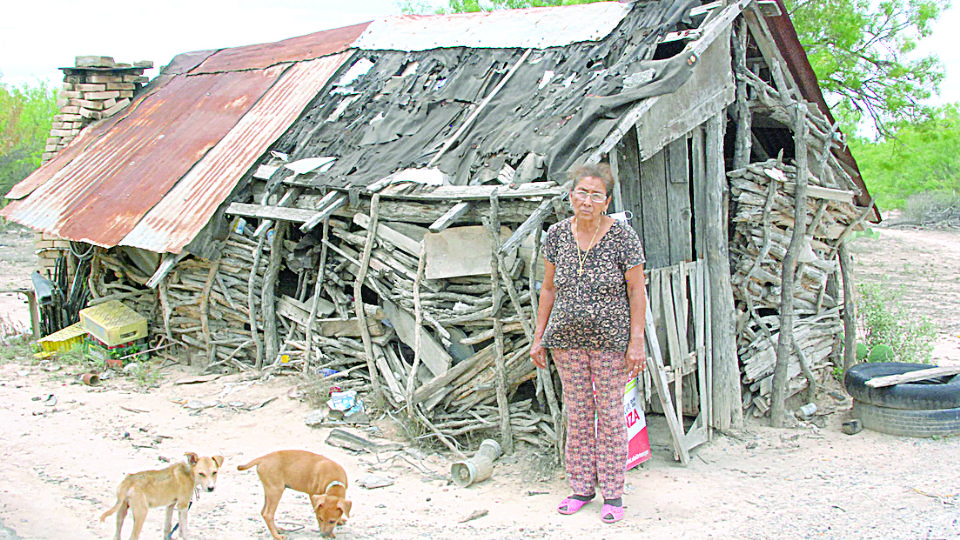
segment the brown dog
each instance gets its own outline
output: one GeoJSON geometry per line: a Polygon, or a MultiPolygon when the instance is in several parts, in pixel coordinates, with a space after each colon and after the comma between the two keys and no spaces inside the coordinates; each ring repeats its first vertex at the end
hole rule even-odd
{"type": "Polygon", "coordinates": [[[187,462],[181,462],[159,470],[149,470],[127,475],[117,489],[117,503],[100,517],[101,522],[116,511],[117,517],[115,540],[120,540],[122,526],[129,508],[133,511],[134,525],[130,540],[138,539],[150,507],[166,506],[166,513],[164,525],[164,540],[171,536],[173,509],[177,508],[179,512],[180,539],[187,539],[187,514],[190,502],[195,490],[214,491],[216,483],[218,471],[224,460],[224,456],[200,457],[195,453],[187,452],[187,462]]]}
{"type": "Polygon", "coordinates": [[[348,483],[345,471],[340,465],[326,457],[306,451],[298,450],[283,450],[264,455],[244,465],[238,466],[238,470],[242,471],[256,466],[259,477],[264,487],[265,502],[261,514],[275,540],[284,540],[285,536],[279,534],[274,519],[274,515],[285,488],[309,494],[322,536],[334,537],[334,529],[336,525],[345,523],[353,504],[344,498],[348,483]]]}

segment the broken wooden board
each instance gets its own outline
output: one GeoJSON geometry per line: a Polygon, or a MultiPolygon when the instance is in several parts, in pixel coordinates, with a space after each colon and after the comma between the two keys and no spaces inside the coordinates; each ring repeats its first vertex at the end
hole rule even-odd
{"type": "Polygon", "coordinates": [[[872,378],[866,381],[864,385],[874,388],[885,387],[908,382],[914,382],[944,376],[960,374],[960,366],[945,366],[943,367],[936,367],[914,371],[906,373],[879,377],[872,378]]]}
{"type": "MultiPolygon", "coordinates": [[[[425,278],[432,279],[484,275],[489,275],[491,270],[491,238],[484,226],[464,226],[448,228],[438,233],[427,233],[424,237],[426,260],[425,278]]],[[[501,242],[509,238],[512,233],[509,228],[504,226],[500,229],[501,242]]],[[[508,268],[513,266],[515,254],[508,254],[504,262],[508,268]]]]}
{"type": "MultiPolygon", "coordinates": [[[[362,337],[362,332],[357,318],[352,318],[345,319],[339,318],[333,318],[331,319],[316,319],[316,325],[319,329],[320,335],[324,337],[362,337]]],[[[367,326],[372,337],[382,336],[385,332],[383,325],[375,318],[369,318],[367,321],[367,326]]]]}
{"type": "MultiPolygon", "coordinates": [[[[302,326],[306,327],[313,301],[312,299],[308,302],[301,302],[294,298],[285,295],[280,297],[277,303],[277,313],[296,322],[302,326]]],[[[317,313],[319,315],[330,315],[334,310],[334,305],[330,302],[320,297],[317,313]]]]}
{"type": "MultiPolygon", "coordinates": [[[[419,327],[421,348],[420,355],[421,361],[435,376],[445,373],[450,367],[452,363],[452,357],[441,344],[436,341],[426,330],[419,327]]],[[[414,317],[407,312],[388,300],[382,299],[385,316],[397,333],[398,337],[411,349],[415,348],[416,324],[414,317]]]]}

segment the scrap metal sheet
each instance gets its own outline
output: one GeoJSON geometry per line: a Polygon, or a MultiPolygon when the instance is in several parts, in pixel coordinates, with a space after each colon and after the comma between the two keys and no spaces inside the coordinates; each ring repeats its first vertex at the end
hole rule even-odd
{"type": "MultiPolygon", "coordinates": [[[[86,137],[63,157],[70,163],[55,160],[59,170],[25,197],[10,204],[4,211],[5,217],[29,227],[61,237],[107,247],[115,246],[132,230],[143,216],[162,200],[181,177],[228,133],[274,82],[282,70],[272,69],[190,77],[175,77],[154,93],[141,100],[120,119],[92,129],[102,133],[95,137],[86,137]]],[[[198,192],[192,195],[202,199],[206,194],[198,192]]],[[[191,220],[194,216],[182,215],[180,219],[191,220]]]]}
{"type": "Polygon", "coordinates": [[[139,223],[119,244],[151,251],[179,253],[205,226],[245,173],[281,134],[290,126],[351,53],[345,52],[334,56],[293,64],[280,79],[196,165],[139,223]]]}
{"type": "Polygon", "coordinates": [[[386,50],[419,51],[438,48],[461,47],[490,48],[545,48],[579,42],[600,40],[612,32],[630,11],[632,3],[599,2],[597,3],[567,6],[560,8],[535,8],[432,16],[410,15],[385,18],[374,21],[353,45],[358,48],[369,50],[386,50]]]}

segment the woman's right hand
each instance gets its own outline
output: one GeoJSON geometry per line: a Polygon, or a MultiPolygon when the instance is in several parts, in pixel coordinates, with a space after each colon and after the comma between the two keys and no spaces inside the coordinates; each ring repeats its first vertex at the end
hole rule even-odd
{"type": "Polygon", "coordinates": [[[539,368],[546,368],[546,350],[541,345],[541,339],[536,338],[531,346],[530,353],[531,360],[534,365],[539,368]]]}

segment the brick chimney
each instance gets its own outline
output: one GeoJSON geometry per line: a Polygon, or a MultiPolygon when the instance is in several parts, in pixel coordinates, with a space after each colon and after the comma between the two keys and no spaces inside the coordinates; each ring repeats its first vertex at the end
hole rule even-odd
{"type": "MultiPolygon", "coordinates": [[[[84,127],[99,120],[112,116],[127,106],[148,81],[143,71],[153,68],[153,61],[139,61],[132,64],[116,63],[111,56],[76,56],[74,67],[59,68],[64,72],[63,86],[58,100],[59,114],[55,115],[41,160],[45,164],[74,139],[84,127]]],[[[35,247],[38,260],[38,269],[43,276],[53,278],[56,261],[62,256],[66,257],[68,279],[72,279],[77,263],[70,251],[70,242],[38,231],[35,238],[35,247]]]]}
{"type": "Polygon", "coordinates": [[[124,108],[149,80],[143,74],[145,70],[153,68],[153,61],[139,61],[132,64],[116,63],[112,57],[104,56],[76,56],[74,67],[59,68],[64,72],[64,80],[58,103],[61,112],[55,116],[42,158],[43,163],[51,159],[74,139],[83,127],[98,120],[112,116],[124,108]]]}

